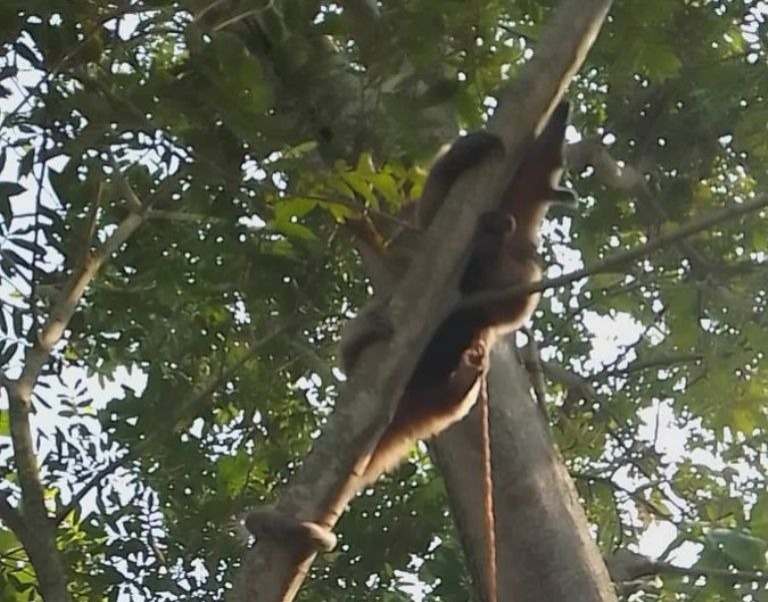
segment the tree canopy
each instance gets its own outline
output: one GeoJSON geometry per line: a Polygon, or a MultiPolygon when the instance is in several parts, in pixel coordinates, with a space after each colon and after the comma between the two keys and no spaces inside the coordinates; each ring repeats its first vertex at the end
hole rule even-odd
{"type": "MultiPolygon", "coordinates": [[[[0,5],[0,477],[0,599],[25,600],[56,589],[65,577],[73,600],[223,600],[248,542],[237,522],[246,508],[271,501],[300,463],[328,418],[343,381],[335,354],[340,328],[371,293],[343,220],[364,211],[378,219],[401,215],[419,196],[431,156],[461,130],[481,128],[495,105],[493,94],[531,58],[554,3],[442,0],[316,2],[5,0],[0,5]]],[[[759,211],[664,245],[653,253],[546,292],[526,336],[517,337],[532,384],[585,508],[597,542],[622,593],[634,600],[763,600],[768,547],[766,324],[766,219],[759,211]]],[[[712,212],[766,194],[767,135],[766,6],[749,1],[630,0],[617,3],[567,96],[572,105],[567,181],[582,200],[578,209],[553,211],[541,250],[550,278],[636,247],[712,212]]],[[[421,447],[404,466],[358,497],[340,523],[341,546],[315,563],[301,599],[466,600],[471,589],[440,476],[421,447]]]]}

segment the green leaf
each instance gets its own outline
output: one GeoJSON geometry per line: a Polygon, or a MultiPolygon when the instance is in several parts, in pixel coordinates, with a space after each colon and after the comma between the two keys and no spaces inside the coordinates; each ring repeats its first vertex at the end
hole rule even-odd
{"type": "MultiPolygon", "coordinates": [[[[0,352],[0,367],[3,367],[7,365],[15,355],[19,347],[18,343],[6,342],[6,343],[0,352]]],[[[15,331],[15,334],[18,334],[18,331],[15,331]]]]}
{"type": "Polygon", "coordinates": [[[275,221],[281,223],[285,221],[289,221],[294,218],[303,216],[307,214],[318,205],[318,201],[314,199],[310,199],[301,197],[290,197],[292,198],[282,199],[275,205],[275,221]]]}
{"type": "Polygon", "coordinates": [[[276,221],[267,222],[267,228],[279,233],[283,234],[289,238],[294,238],[304,240],[314,240],[317,238],[310,228],[293,221],[286,220],[276,221]]]}
{"type": "Polygon", "coordinates": [[[10,436],[10,423],[9,414],[8,410],[0,409],[0,436],[10,436]]]}
{"type": "Polygon", "coordinates": [[[227,492],[232,498],[241,492],[248,478],[250,459],[244,452],[235,456],[229,456],[221,458],[217,463],[216,476],[217,482],[223,491],[227,492]]]}
{"type": "Polygon", "coordinates": [[[6,203],[9,198],[20,194],[26,190],[23,186],[15,182],[4,181],[0,181],[0,199],[3,199],[6,203]]]}
{"type": "Polygon", "coordinates": [[[350,189],[365,199],[366,205],[374,208],[378,208],[378,201],[371,188],[369,181],[365,174],[361,174],[356,172],[350,171],[340,174],[340,177],[344,183],[348,185],[350,189]]]}
{"type": "Polygon", "coordinates": [[[727,529],[713,529],[705,538],[709,546],[723,555],[740,570],[763,570],[766,566],[766,560],[765,555],[768,550],[768,541],[740,531],[727,529]]]}
{"type": "Polygon", "coordinates": [[[750,530],[754,535],[768,541],[768,492],[762,491],[757,494],[757,502],[751,507],[749,524],[750,530]]]}
{"type": "Polygon", "coordinates": [[[19,167],[19,177],[22,178],[30,174],[33,168],[36,155],[36,150],[34,146],[25,153],[20,162],[19,167]]]}

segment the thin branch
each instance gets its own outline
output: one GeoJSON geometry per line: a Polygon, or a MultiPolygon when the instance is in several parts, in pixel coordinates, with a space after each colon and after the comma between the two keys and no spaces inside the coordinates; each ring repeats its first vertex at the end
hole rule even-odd
{"type": "Polygon", "coordinates": [[[608,477],[583,473],[569,473],[574,480],[585,481],[588,485],[591,483],[598,483],[606,486],[616,492],[622,493],[632,500],[638,505],[644,508],[657,519],[665,521],[673,525],[679,526],[680,525],[670,518],[669,513],[664,511],[658,507],[651,501],[642,497],[642,492],[650,486],[655,486],[660,483],[654,483],[650,485],[644,485],[633,490],[625,487],[615,482],[612,478],[608,477]]]}
{"type": "Polygon", "coordinates": [[[657,368],[669,368],[673,365],[678,364],[694,363],[704,359],[704,354],[695,353],[686,354],[662,356],[642,361],[638,360],[630,363],[624,368],[613,367],[591,377],[598,380],[603,380],[610,376],[625,375],[636,372],[657,368]]]}
{"type": "Polygon", "coordinates": [[[734,582],[757,582],[768,583],[768,574],[761,571],[748,571],[701,567],[680,567],[664,561],[655,563],[657,573],[664,573],[685,576],[703,576],[709,578],[719,578],[734,582]]]}
{"type": "Polygon", "coordinates": [[[65,506],[61,507],[54,518],[54,523],[57,525],[61,524],[72,511],[79,505],[82,500],[92,489],[98,485],[100,481],[111,474],[116,470],[126,464],[135,455],[128,453],[123,456],[110,462],[89,479],[65,506]]]}
{"type": "Polygon", "coordinates": [[[254,340],[249,351],[229,366],[219,372],[216,377],[193,392],[192,396],[170,413],[169,420],[175,427],[178,420],[190,414],[199,403],[213,395],[220,385],[229,380],[249,361],[254,358],[258,350],[264,345],[297,324],[299,320],[294,318],[281,321],[260,338],[254,340]]]}
{"type": "Polygon", "coordinates": [[[644,325],[642,331],[632,340],[618,345],[617,352],[613,360],[603,365],[600,370],[600,373],[604,373],[614,369],[621,363],[622,359],[642,341],[648,338],[652,329],[658,329],[660,324],[666,313],[668,307],[664,306],[660,311],[653,312],[653,319],[648,323],[644,325]]]}
{"type": "Polygon", "coordinates": [[[732,583],[768,583],[768,574],[763,571],[755,571],[735,570],[711,567],[682,567],[663,561],[658,561],[646,556],[621,548],[616,551],[611,557],[607,558],[607,563],[610,568],[612,578],[616,583],[634,581],[640,578],[652,575],[670,574],[686,577],[699,577],[723,579],[732,583]]]}
{"type": "Polygon", "coordinates": [[[363,206],[359,203],[350,200],[335,196],[300,195],[304,198],[323,203],[338,204],[349,208],[355,211],[359,214],[364,214],[373,215],[387,222],[408,230],[419,230],[413,223],[386,212],[370,207],[363,206]]]}
{"type": "Polygon", "coordinates": [[[147,219],[154,220],[164,220],[180,222],[209,223],[219,223],[223,221],[222,218],[199,213],[195,213],[180,211],[163,210],[153,209],[147,213],[147,219]]]}
{"type": "MultiPolygon", "coordinates": [[[[37,188],[35,196],[34,207],[34,220],[33,225],[34,235],[33,239],[34,245],[34,249],[31,266],[30,286],[31,290],[30,301],[30,311],[32,324],[35,325],[38,323],[37,303],[35,302],[36,290],[39,278],[39,263],[41,246],[39,242],[40,233],[40,211],[42,202],[43,182],[45,177],[47,161],[43,160],[39,166],[39,173],[36,177],[36,184],[37,188]]],[[[47,146],[49,134],[48,129],[44,133],[41,148],[44,150],[47,146]]]]}
{"type": "Polygon", "coordinates": [[[71,237],[72,247],[67,255],[68,262],[76,273],[88,262],[91,250],[91,246],[98,224],[99,210],[102,204],[104,189],[104,185],[103,180],[99,177],[96,183],[96,190],[94,196],[93,201],[88,204],[87,212],[83,221],[73,231],[71,237]]]}
{"type": "MultiPolygon", "coordinates": [[[[116,95],[104,83],[101,78],[93,77],[87,73],[81,73],[76,75],[84,85],[91,85],[99,89],[108,101],[119,107],[127,109],[133,117],[147,125],[151,129],[163,131],[162,125],[158,124],[128,99],[116,95]]],[[[198,149],[194,155],[195,163],[201,163],[211,170],[228,183],[255,193],[260,197],[263,191],[255,186],[233,175],[222,167],[213,159],[198,149]]],[[[192,161],[189,155],[184,154],[181,149],[184,145],[169,135],[161,141],[165,150],[178,160],[182,165],[189,165],[192,161]]],[[[266,212],[272,211],[272,206],[260,202],[260,209],[266,212]]],[[[136,211],[134,199],[128,194],[129,207],[132,211],[136,211]]],[[[103,75],[110,75],[105,71],[103,75]]]]}
{"type": "Polygon", "coordinates": [[[60,341],[71,318],[88,285],[111,255],[132,235],[144,219],[142,215],[130,214],[121,222],[113,233],[87,260],[80,270],[72,276],[64,294],[53,308],[47,321],[39,333],[36,344],[32,347],[25,361],[25,367],[15,385],[23,399],[31,401],[32,388],[43,367],[47,361],[54,346],[60,341]]]}
{"type": "Polygon", "coordinates": [[[192,22],[195,23],[201,21],[206,14],[212,10],[223,4],[229,0],[211,0],[208,4],[204,6],[195,14],[192,22]]]}
{"type": "Polygon", "coordinates": [[[521,296],[567,285],[592,275],[611,271],[618,267],[630,262],[644,257],[659,249],[719,224],[756,211],[768,205],[768,195],[763,195],[742,203],[735,203],[699,219],[694,220],[667,234],[663,234],[651,241],[628,250],[614,254],[594,264],[555,278],[541,280],[530,284],[514,286],[503,290],[476,294],[467,297],[456,305],[459,310],[476,308],[495,303],[501,303],[521,296]]]}
{"type": "Polygon", "coordinates": [[[228,27],[246,19],[254,15],[259,14],[264,11],[264,8],[255,8],[251,9],[248,9],[238,14],[236,14],[222,21],[211,26],[211,31],[217,32],[228,27]]]}

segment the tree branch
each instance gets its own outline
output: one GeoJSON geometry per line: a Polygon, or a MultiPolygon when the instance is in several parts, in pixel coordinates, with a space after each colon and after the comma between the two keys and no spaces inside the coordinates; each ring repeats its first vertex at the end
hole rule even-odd
{"type": "Polygon", "coordinates": [[[731,583],[768,583],[768,574],[761,571],[748,571],[701,567],[682,567],[666,562],[653,560],[652,558],[621,548],[616,551],[607,561],[613,581],[617,583],[634,581],[642,577],[661,574],[696,577],[716,578],[725,580],[731,583]]]}
{"type": "Polygon", "coordinates": [[[590,402],[598,402],[602,405],[603,403],[599,395],[591,384],[587,379],[555,362],[548,361],[540,363],[545,375],[553,381],[562,385],[571,393],[590,402]]]}
{"type": "Polygon", "coordinates": [[[625,375],[632,373],[656,368],[667,369],[676,364],[680,364],[693,363],[701,361],[705,358],[705,354],[695,353],[684,354],[655,357],[647,360],[638,360],[631,362],[624,368],[612,367],[591,377],[599,380],[603,380],[610,376],[625,375]]]}
{"type": "MultiPolygon", "coordinates": [[[[571,145],[567,145],[565,152],[568,164],[576,171],[581,171],[589,164],[594,165],[596,177],[606,186],[620,189],[630,193],[652,210],[658,222],[668,220],[669,216],[663,204],[651,190],[641,171],[630,165],[622,165],[616,160],[599,140],[593,138],[583,140],[571,145]]],[[[688,241],[684,239],[676,242],[682,252],[688,256],[694,267],[702,271],[711,269],[712,262],[705,257],[688,241]]]]}
{"type": "MultiPolygon", "coordinates": [[[[15,107],[5,114],[0,124],[0,128],[5,128],[33,97],[39,94],[44,85],[45,85],[63,70],[67,63],[72,59],[98,35],[105,24],[112,20],[128,14],[138,14],[143,12],[158,11],[156,7],[140,6],[126,2],[112,11],[99,17],[97,21],[84,34],[71,49],[62,56],[33,87],[29,88],[24,96],[15,107]]],[[[43,69],[45,65],[32,65],[36,68],[43,69]]]]}
{"type": "Polygon", "coordinates": [[[630,489],[619,484],[610,477],[590,474],[576,473],[569,473],[574,480],[584,481],[589,485],[593,483],[599,483],[609,488],[614,491],[619,492],[625,495],[637,505],[643,508],[657,519],[671,523],[679,527],[670,517],[669,513],[664,511],[654,504],[654,502],[643,497],[642,492],[651,487],[657,487],[659,483],[651,483],[645,484],[634,489],[630,489]]]}
{"type": "Polygon", "coordinates": [[[158,210],[151,210],[147,215],[147,219],[156,220],[164,220],[180,222],[207,223],[214,224],[223,222],[222,218],[210,215],[199,213],[195,213],[184,211],[158,210]]]}
{"type": "MultiPolygon", "coordinates": [[[[68,324],[89,284],[106,261],[130,236],[139,226],[144,218],[142,213],[130,213],[118,226],[109,238],[92,253],[84,253],[84,260],[77,263],[75,271],[50,311],[49,317],[37,334],[35,342],[26,352],[21,373],[18,379],[5,381],[8,392],[10,430],[14,457],[22,495],[22,513],[28,529],[29,537],[25,546],[38,577],[40,592],[44,599],[65,601],[70,599],[67,590],[67,576],[56,546],[56,523],[50,519],[45,504],[45,488],[40,476],[30,420],[34,387],[55,346],[62,339],[68,324]]],[[[90,247],[90,240],[81,240],[81,244],[85,251],[90,247]]]]}
{"type": "Polygon", "coordinates": [[[714,578],[723,579],[732,583],[757,582],[765,584],[768,583],[768,574],[761,571],[755,571],[733,570],[716,568],[698,567],[682,567],[666,562],[655,562],[656,573],[661,574],[671,574],[675,575],[714,578]]]}

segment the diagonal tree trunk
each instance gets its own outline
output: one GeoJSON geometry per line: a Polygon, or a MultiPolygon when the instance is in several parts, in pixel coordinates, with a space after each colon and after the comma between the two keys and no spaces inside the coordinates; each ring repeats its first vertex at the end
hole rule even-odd
{"type": "MultiPolygon", "coordinates": [[[[498,343],[494,351],[489,379],[489,392],[495,513],[498,599],[502,601],[537,602],[548,600],[567,600],[571,602],[608,602],[617,600],[611,582],[597,547],[590,535],[588,525],[574,486],[549,433],[540,411],[530,394],[527,376],[509,343],[498,343]]],[[[477,591],[488,601],[486,522],[483,497],[481,418],[478,406],[468,417],[438,437],[432,447],[445,481],[454,517],[477,591]]]]}

